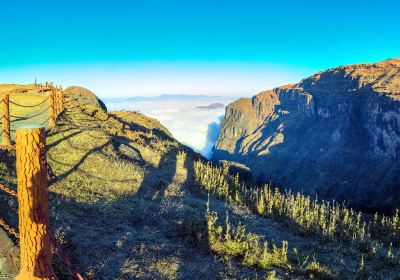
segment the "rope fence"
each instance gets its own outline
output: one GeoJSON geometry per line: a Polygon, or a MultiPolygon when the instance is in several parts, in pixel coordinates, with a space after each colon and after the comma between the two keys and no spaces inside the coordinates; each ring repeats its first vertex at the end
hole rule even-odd
{"type": "Polygon", "coordinates": [[[15,150],[15,145],[0,145],[0,150],[15,150]]]}
{"type": "MultiPolygon", "coordinates": [[[[50,107],[50,106],[46,107],[45,109],[38,113],[34,115],[28,116],[15,116],[10,114],[9,116],[17,119],[27,119],[36,117],[48,111],[50,107]]],[[[11,122],[13,122],[12,120],[11,122]]]]}
{"type": "MultiPolygon", "coordinates": [[[[14,117],[10,112],[9,104],[26,108],[38,107],[49,100],[50,104],[46,110],[50,112],[48,120],[50,128],[56,127],[56,118],[64,109],[62,88],[53,87],[52,83],[46,82],[46,86],[34,86],[39,93],[46,92],[46,88],[50,88],[48,98],[35,105],[29,105],[19,104],[10,100],[9,95],[4,96],[1,102],[3,108],[2,117],[2,142],[0,149],[16,151],[17,191],[0,183],[0,190],[13,198],[18,198],[19,232],[9,225],[0,216],[0,227],[19,240],[21,261],[20,272],[16,279],[57,279],[52,267],[52,251],[56,253],[71,275],[80,280],[85,279],[73,265],[70,258],[63,250],[61,245],[55,237],[49,223],[48,198],[48,188],[49,180],[56,181],[57,177],[48,163],[46,156],[46,131],[44,127],[32,128],[16,128],[15,143],[11,141],[10,117],[14,117]]],[[[34,118],[33,114],[22,118],[34,118]]],[[[40,115],[45,111],[35,114],[40,115]]]]}
{"type": "Polygon", "coordinates": [[[4,95],[0,102],[2,110],[1,120],[2,126],[1,134],[2,138],[0,148],[12,146],[12,137],[11,132],[15,132],[14,126],[16,126],[28,123],[42,126],[45,125],[51,128],[55,127],[55,122],[58,116],[64,109],[64,94],[61,86],[56,86],[54,87],[52,82],[46,82],[45,86],[39,84],[34,86],[35,93],[42,95],[47,95],[47,98],[35,104],[22,104],[11,99],[9,94],[4,95]],[[38,109],[33,112],[32,111],[19,113],[18,112],[21,108],[38,109]],[[48,117],[44,122],[34,119],[39,118],[47,113],[48,117]],[[49,104],[44,108],[41,106],[46,104],[49,104]],[[18,110],[15,114],[14,110],[18,110]],[[10,129],[12,125],[14,129],[10,129]]]}
{"type": "Polygon", "coordinates": [[[18,239],[20,238],[19,233],[14,230],[13,228],[8,225],[0,218],[0,226],[5,229],[8,233],[12,235],[16,238],[18,239]]]}
{"type": "Polygon", "coordinates": [[[43,104],[50,99],[49,98],[49,97],[45,99],[39,103],[34,105],[24,105],[16,103],[11,100],[10,99],[10,103],[16,106],[26,108],[31,108],[39,106],[43,104]]]}
{"type": "Polygon", "coordinates": [[[5,185],[0,184],[0,190],[2,190],[8,194],[12,196],[17,197],[17,192],[16,192],[13,190],[4,186],[5,185]]]}

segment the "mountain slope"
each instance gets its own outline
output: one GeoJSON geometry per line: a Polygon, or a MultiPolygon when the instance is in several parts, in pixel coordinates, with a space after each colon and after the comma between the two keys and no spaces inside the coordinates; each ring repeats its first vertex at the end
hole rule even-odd
{"type": "MultiPolygon", "coordinates": [[[[339,213],[307,198],[298,196],[285,202],[285,196],[275,191],[272,199],[265,188],[241,187],[238,193],[239,178],[228,174],[226,166],[216,167],[201,161],[201,156],[174,140],[157,121],[137,113],[124,112],[108,113],[94,94],[83,88],[73,87],[65,90],[66,111],[58,118],[56,128],[47,132],[48,160],[58,178],[49,185],[50,222],[57,238],[72,258],[73,262],[88,279],[322,279],[363,279],[369,275],[373,279],[394,279],[400,272],[398,216],[373,219],[367,238],[365,228],[360,223],[369,219],[354,212],[345,214],[347,218],[338,224],[338,217],[323,219],[323,212],[333,216],[339,213]],[[311,203],[315,210],[289,206],[293,203],[311,203]],[[321,230],[336,231],[333,235],[321,234],[321,230]],[[307,224],[310,218],[318,223],[307,224]],[[265,194],[270,198],[260,200],[265,194]]],[[[15,189],[15,151],[0,151],[0,182],[15,189]]],[[[14,199],[0,191],[0,214],[7,223],[17,229],[17,204],[14,199]]],[[[3,252],[12,246],[0,228],[0,279],[8,279],[5,274],[16,273],[16,269],[3,261],[8,258],[3,252]]],[[[54,267],[60,279],[72,279],[65,270],[65,266],[55,258],[54,267]]],[[[11,253],[14,258],[18,253],[14,246],[11,253]]],[[[239,165],[233,165],[233,170],[238,170],[239,165]]]]}
{"type": "MultiPolygon", "coordinates": [[[[47,137],[47,158],[58,179],[49,185],[49,203],[52,228],[77,267],[89,279],[190,279],[195,275],[203,279],[219,279],[232,277],[253,278],[266,273],[242,265],[233,259],[225,259],[211,253],[204,232],[207,194],[198,188],[194,180],[193,161],[202,157],[173,139],[168,131],[155,120],[134,112],[107,112],[103,104],[92,92],[80,87],[70,87],[65,90],[65,111],[57,121],[57,127],[49,131],[47,137]]],[[[1,151],[0,178],[2,184],[15,188],[15,151],[1,151]]],[[[0,192],[0,213],[9,225],[17,228],[17,205],[13,199],[0,192]]],[[[225,201],[211,198],[212,209],[222,216],[228,211],[236,224],[249,213],[243,212],[233,214],[232,209],[225,207],[225,201]]],[[[62,264],[56,260],[55,267],[60,279],[71,279],[62,264]]],[[[0,268],[0,280],[5,272],[0,268]]]]}
{"type": "Polygon", "coordinates": [[[374,64],[362,64],[339,67],[318,73],[294,85],[288,85],[263,92],[251,98],[241,98],[227,107],[220,135],[215,147],[214,160],[226,159],[246,164],[259,180],[276,182],[283,187],[324,198],[345,201],[356,207],[390,209],[399,203],[400,195],[399,183],[400,173],[400,59],[392,59],[374,64]]]}

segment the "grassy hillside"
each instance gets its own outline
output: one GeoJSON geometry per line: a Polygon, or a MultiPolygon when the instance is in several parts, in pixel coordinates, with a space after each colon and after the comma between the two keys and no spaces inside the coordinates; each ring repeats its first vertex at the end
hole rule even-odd
{"type": "MultiPolygon", "coordinates": [[[[50,199],[53,222],[59,237],[71,251],[74,260],[90,279],[129,279],[133,278],[162,279],[190,278],[193,274],[206,279],[213,279],[235,275],[254,277],[259,271],[242,266],[236,262],[225,261],[221,258],[210,253],[210,249],[204,236],[207,194],[194,186],[193,160],[201,157],[183,146],[171,137],[169,132],[155,121],[138,113],[106,113],[95,96],[82,89],[72,88],[65,91],[67,112],[58,120],[58,128],[48,134],[48,159],[60,180],[50,187],[51,195],[50,199]],[[85,106],[81,106],[84,95],[85,106]],[[197,243],[199,237],[203,241],[197,243]]],[[[225,213],[224,201],[216,200],[215,207],[219,209],[221,215],[225,213]]]]}
{"type": "MultiPolygon", "coordinates": [[[[326,236],[300,223],[293,217],[289,217],[283,209],[291,204],[277,194],[270,214],[267,210],[269,200],[259,199],[257,188],[239,187],[239,179],[229,174],[224,167],[213,167],[204,163],[202,157],[175,140],[168,131],[155,120],[138,113],[128,112],[107,112],[103,103],[90,91],[76,86],[65,90],[66,111],[57,120],[58,127],[48,132],[48,160],[58,178],[49,185],[50,196],[51,224],[63,246],[69,253],[77,267],[90,279],[352,279],[395,279],[399,272],[397,243],[392,245],[367,237],[363,239],[353,239],[342,233],[326,236]]],[[[15,187],[14,152],[1,151],[0,182],[15,187]]],[[[16,202],[0,193],[0,211],[9,224],[16,225],[16,202]]],[[[57,271],[61,279],[68,279],[68,275],[57,262],[57,271]]],[[[304,215],[308,211],[304,211],[296,217],[304,215]]],[[[321,213],[317,217],[327,217],[321,213]]]]}

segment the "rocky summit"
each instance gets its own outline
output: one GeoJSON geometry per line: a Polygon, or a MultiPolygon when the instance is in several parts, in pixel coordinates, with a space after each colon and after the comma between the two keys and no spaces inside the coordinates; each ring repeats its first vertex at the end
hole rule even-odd
{"type": "Polygon", "coordinates": [[[343,201],[352,206],[372,210],[380,209],[389,211],[400,202],[400,59],[390,59],[379,63],[343,66],[320,72],[293,85],[288,85],[262,92],[251,98],[242,98],[227,106],[219,138],[215,146],[214,160],[222,159],[239,162],[250,167],[256,179],[266,182],[278,183],[282,189],[289,189],[324,199],[332,199],[343,201]]]}

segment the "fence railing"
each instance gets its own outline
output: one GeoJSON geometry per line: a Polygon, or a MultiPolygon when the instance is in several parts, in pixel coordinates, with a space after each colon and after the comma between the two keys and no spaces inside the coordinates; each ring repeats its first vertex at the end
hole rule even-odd
{"type": "MultiPolygon", "coordinates": [[[[69,258],[63,251],[61,246],[53,234],[49,223],[48,200],[48,177],[54,177],[54,173],[46,159],[46,131],[42,124],[38,124],[34,127],[16,127],[15,142],[14,146],[10,134],[10,115],[9,104],[12,102],[7,94],[2,101],[3,110],[2,139],[1,149],[16,150],[17,191],[0,184],[0,190],[17,199],[18,203],[18,212],[19,232],[12,228],[0,217],[0,225],[10,234],[20,241],[20,272],[16,279],[24,280],[33,279],[57,279],[52,266],[52,248],[66,266],[69,272],[78,279],[84,279],[72,264],[69,258]]],[[[49,128],[56,127],[56,118],[64,109],[64,100],[62,88],[57,87],[49,92],[49,128]]],[[[41,104],[29,105],[17,104],[22,107],[35,107],[41,104]]],[[[46,82],[47,86],[53,85],[46,82]]]]}
{"type": "Polygon", "coordinates": [[[0,102],[2,110],[1,123],[2,121],[2,134],[1,132],[2,139],[0,148],[8,148],[11,144],[11,131],[16,131],[11,129],[11,124],[16,122],[16,124],[25,122],[29,120],[33,120],[42,115],[48,115],[46,120],[38,124],[43,125],[47,124],[48,127],[53,128],[55,125],[55,121],[57,117],[64,109],[64,94],[61,86],[57,87],[47,86],[49,90],[43,91],[43,86],[39,85],[34,87],[39,94],[43,94],[48,97],[36,104],[31,105],[21,104],[11,99],[9,94],[4,95],[0,102]],[[38,108],[39,110],[33,114],[27,114],[19,115],[11,110],[10,109],[10,105],[16,108],[28,109],[38,108]],[[41,108],[42,105],[46,105],[46,102],[48,105],[45,109],[41,108]]]}

